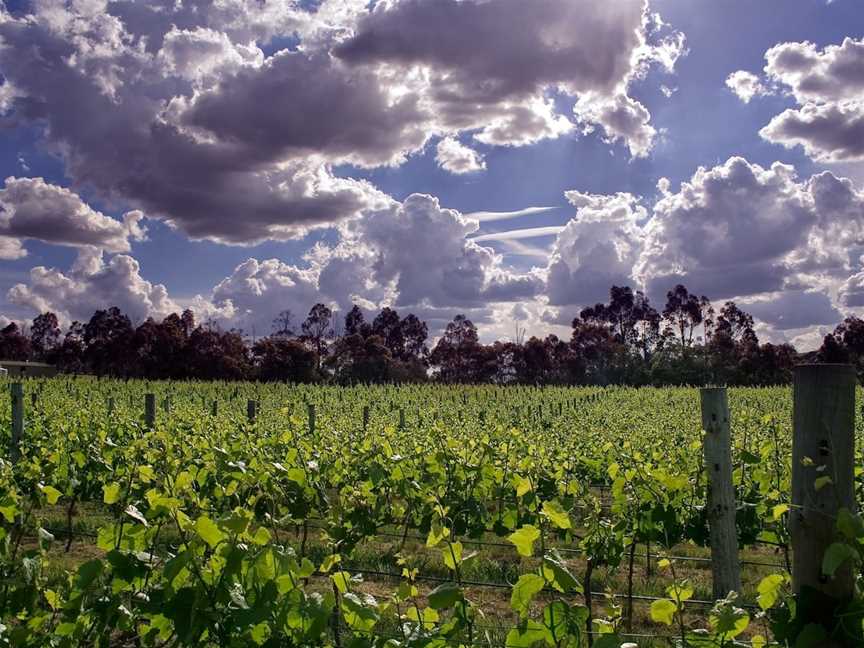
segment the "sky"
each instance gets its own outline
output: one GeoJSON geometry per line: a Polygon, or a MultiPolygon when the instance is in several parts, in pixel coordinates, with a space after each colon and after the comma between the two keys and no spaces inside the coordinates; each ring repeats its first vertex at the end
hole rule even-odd
{"type": "Polygon", "coordinates": [[[855,0],[322,0],[0,0],[0,324],[54,310],[64,323],[88,319],[94,310],[116,304],[138,322],[191,306],[200,319],[267,335],[276,314],[289,308],[298,322],[316,301],[345,313],[354,302],[371,313],[386,305],[427,320],[434,335],[459,312],[473,320],[486,341],[515,336],[517,328],[565,336],[580,308],[605,299],[612,284],[642,289],[659,308],[677,282],[719,304],[732,298],[756,317],[760,339],[811,349],[844,317],[864,311],[864,6],[855,0]]]}

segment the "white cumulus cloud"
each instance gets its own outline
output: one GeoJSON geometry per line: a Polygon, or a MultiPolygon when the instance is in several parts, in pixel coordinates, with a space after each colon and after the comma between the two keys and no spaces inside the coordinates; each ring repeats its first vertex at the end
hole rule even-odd
{"type": "Polygon", "coordinates": [[[441,168],[451,173],[458,174],[472,173],[484,170],[486,166],[483,156],[453,137],[446,137],[439,141],[436,148],[436,161],[441,168]]]}

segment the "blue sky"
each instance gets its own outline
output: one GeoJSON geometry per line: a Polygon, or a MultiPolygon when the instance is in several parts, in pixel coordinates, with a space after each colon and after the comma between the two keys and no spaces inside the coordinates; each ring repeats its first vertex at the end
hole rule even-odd
{"type": "MultiPolygon", "coordinates": [[[[838,230],[856,244],[864,220],[862,143],[849,142],[850,153],[826,148],[817,132],[810,147],[794,142],[791,127],[767,137],[759,131],[786,111],[841,106],[864,123],[864,89],[835,78],[843,89],[811,94],[789,67],[766,67],[766,52],[781,44],[800,49],[812,43],[820,59],[806,74],[830,74],[830,47],[864,38],[864,14],[858,0],[776,0],[707,2],[652,0],[646,12],[659,14],[666,25],[654,31],[638,24],[641,2],[609,2],[615,9],[599,10],[596,3],[540,0],[534,16],[509,0],[492,0],[452,29],[456,44],[489,33],[466,46],[464,70],[430,45],[375,43],[375,34],[420,29],[417,16],[425,17],[432,44],[449,22],[436,23],[434,0],[405,0],[367,10],[363,2],[298,4],[232,1],[235,11],[226,18],[202,0],[198,12],[156,20],[134,0],[7,3],[0,27],[0,71],[12,92],[5,108],[0,154],[1,177],[45,179],[0,193],[0,205],[11,217],[5,234],[17,247],[0,260],[0,313],[11,319],[27,319],[48,306],[71,320],[114,299],[140,318],[190,304],[227,324],[262,328],[284,306],[302,314],[317,298],[343,309],[353,300],[371,309],[390,303],[441,322],[464,310],[477,320],[487,339],[508,335],[516,318],[534,332],[556,331],[598,292],[592,282],[625,280],[661,298],[665,284],[680,276],[718,301],[734,297],[760,312],[762,338],[810,345],[843,314],[857,312],[860,263],[848,246],[803,260],[813,245],[839,245],[838,230]],[[731,250],[742,249],[740,264],[767,278],[726,286],[704,277],[730,269],[691,256],[678,232],[727,236],[748,228],[756,239],[793,226],[781,223],[791,190],[809,205],[798,237],[769,254],[727,239],[731,250]],[[109,130],[114,112],[144,129],[148,102],[158,107],[160,119],[237,151],[230,174],[209,175],[199,149],[168,171],[156,153],[151,169],[148,148],[157,138],[124,141],[123,129],[109,130]],[[78,37],[93,45],[79,56],[66,96],[45,89],[21,58],[38,49],[48,58],[78,37]],[[512,121],[497,135],[482,135],[487,124],[543,97],[572,125],[567,132],[533,138],[512,121]],[[556,27],[554,21],[571,21],[557,38],[574,51],[571,68],[556,52],[536,55],[527,36],[513,52],[501,53],[495,37],[520,24],[543,40],[556,27]],[[830,214],[817,202],[808,179],[824,171],[851,179],[851,208],[830,214]],[[648,61],[639,73],[625,66],[633,24],[658,50],[663,42],[674,49],[672,70],[648,61]],[[650,113],[651,145],[634,155],[647,124],[618,126],[592,109],[623,98],[650,113]],[[435,150],[442,138],[453,138],[483,157],[483,169],[457,174],[442,167],[435,150]],[[757,203],[746,195],[751,180],[732,186],[742,174],[777,192],[775,217],[763,209],[739,226],[722,220],[757,203]],[[566,225],[560,234],[531,238],[465,243],[478,234],[566,225]],[[737,70],[754,73],[765,90],[745,103],[726,82],[737,70]],[[118,232],[84,241],[134,209],[147,235],[118,232]],[[294,173],[313,172],[324,181],[314,202],[296,197],[294,173]],[[373,86],[417,101],[399,112],[367,96],[373,86]],[[473,212],[508,212],[531,207],[553,208],[511,219],[471,220],[473,212]],[[583,56],[616,61],[619,74],[578,70],[583,56]],[[367,180],[340,188],[319,210],[321,188],[334,180],[367,180]],[[468,94],[495,81],[509,88],[474,104],[468,94]],[[267,204],[258,183],[289,188],[276,207],[267,204]],[[183,30],[185,47],[166,55],[167,45],[172,24],[183,30]],[[128,53],[92,52],[112,37],[129,49],[128,53]],[[609,32],[595,43],[587,29],[593,19],[609,32]],[[345,115],[317,125],[321,113],[331,113],[344,101],[345,115]],[[770,169],[777,162],[795,168],[795,180],[770,169]],[[214,196],[183,196],[184,175],[189,173],[190,194],[214,190],[214,196]],[[576,117],[572,109],[593,92],[589,107],[576,117]],[[56,274],[34,280],[30,271],[38,266],[56,274]],[[423,73],[433,81],[404,83],[401,79],[423,73]],[[407,201],[414,193],[434,197],[438,202],[407,201]],[[680,190],[688,182],[698,206],[680,190]],[[429,113],[423,118],[410,117],[419,107],[429,113]],[[259,99],[273,97],[272,111],[259,99]],[[747,166],[726,163],[739,156],[747,166]],[[709,175],[693,177],[700,165],[709,175]]],[[[455,12],[477,1],[447,2],[455,12]]],[[[851,62],[864,79],[864,56],[851,62]]]]}

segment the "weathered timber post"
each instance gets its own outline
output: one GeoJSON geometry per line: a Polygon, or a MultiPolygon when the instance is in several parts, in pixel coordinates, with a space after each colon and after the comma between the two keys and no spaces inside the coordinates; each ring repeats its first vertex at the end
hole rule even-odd
{"type": "Polygon", "coordinates": [[[730,591],[741,592],[740,566],[736,525],[736,505],[732,474],[730,419],[726,388],[704,388],[700,390],[702,427],[705,432],[703,443],[705,465],[707,470],[709,491],[707,505],[710,536],[714,600],[725,598],[730,591]]]}
{"type": "Polygon", "coordinates": [[[147,393],[145,396],[145,408],[144,419],[146,429],[151,429],[155,426],[156,412],[156,401],[155,394],[147,393]]]}
{"type": "Polygon", "coordinates": [[[20,457],[20,444],[24,431],[24,404],[23,385],[20,383],[11,383],[10,388],[12,415],[12,424],[11,437],[10,458],[12,463],[16,463],[20,457]]]}
{"type": "Polygon", "coordinates": [[[316,421],[315,405],[310,403],[307,407],[308,411],[308,427],[310,435],[314,435],[315,431],[316,421]]]}
{"type": "Polygon", "coordinates": [[[216,417],[218,414],[218,400],[214,399],[212,402],[211,407],[211,416],[216,417]]]}
{"type": "Polygon", "coordinates": [[[256,420],[257,410],[257,402],[254,400],[247,400],[247,419],[250,424],[254,424],[256,420]]]}
{"type": "Polygon", "coordinates": [[[856,373],[853,366],[842,364],[812,364],[794,367],[794,378],[792,484],[792,506],[789,523],[793,554],[792,572],[794,594],[800,594],[804,588],[811,588],[832,599],[842,602],[852,598],[855,582],[848,561],[839,567],[832,578],[822,575],[823,558],[830,545],[837,539],[836,520],[839,509],[856,510],[853,485],[855,444],[854,434],[856,373]]]}

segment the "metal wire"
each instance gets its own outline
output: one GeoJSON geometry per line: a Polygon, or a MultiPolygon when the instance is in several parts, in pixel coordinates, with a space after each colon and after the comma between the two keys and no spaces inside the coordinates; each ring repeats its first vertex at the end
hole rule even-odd
{"type": "MultiPolygon", "coordinates": [[[[631,595],[611,592],[599,592],[591,591],[592,597],[632,598],[634,600],[647,601],[672,600],[668,597],[660,597],[635,594],[631,595]]],[[[345,571],[353,572],[365,575],[372,575],[402,580],[403,576],[399,573],[368,569],[347,565],[343,565],[345,571]]],[[[511,589],[514,585],[507,583],[462,579],[460,584],[472,587],[500,589],[511,589]]],[[[455,583],[454,579],[428,575],[416,575],[412,580],[443,583],[455,583]]],[[[697,599],[688,599],[681,604],[713,607],[717,601],[697,599]]],[[[750,609],[760,609],[757,605],[738,603],[738,607],[750,609]]]]}

